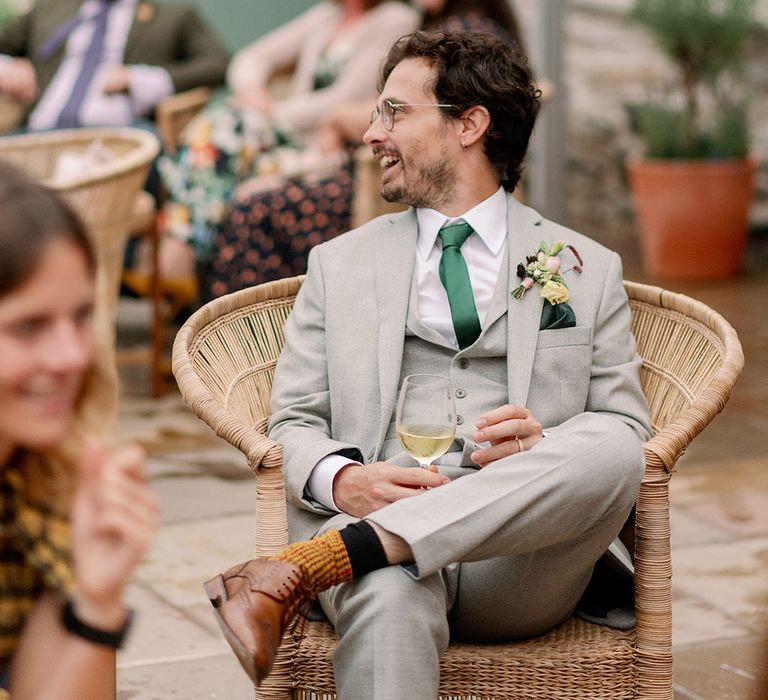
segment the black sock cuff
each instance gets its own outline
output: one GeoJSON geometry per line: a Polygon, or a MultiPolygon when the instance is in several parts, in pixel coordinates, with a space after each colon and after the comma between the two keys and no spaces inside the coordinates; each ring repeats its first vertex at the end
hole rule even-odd
{"type": "Polygon", "coordinates": [[[352,568],[353,577],[358,578],[372,571],[389,566],[381,541],[372,526],[364,520],[360,520],[345,527],[339,531],[346,548],[352,568]]]}

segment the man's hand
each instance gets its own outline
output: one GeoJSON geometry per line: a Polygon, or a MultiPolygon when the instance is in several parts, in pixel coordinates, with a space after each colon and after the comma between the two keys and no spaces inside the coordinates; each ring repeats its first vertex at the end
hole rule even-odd
{"type": "Polygon", "coordinates": [[[272,111],[272,102],[271,97],[268,91],[264,86],[252,85],[251,86],[243,87],[230,98],[230,102],[234,107],[247,110],[249,109],[257,111],[267,117],[271,117],[272,111]]]}
{"type": "Polygon", "coordinates": [[[112,65],[104,70],[103,79],[103,90],[105,94],[109,95],[126,93],[130,92],[130,71],[128,67],[124,65],[112,65]]]}
{"type": "Polygon", "coordinates": [[[425,488],[433,488],[449,483],[449,478],[437,472],[437,468],[433,465],[428,469],[402,467],[383,462],[377,462],[365,466],[350,464],[337,473],[333,485],[333,497],[337,506],[344,512],[357,517],[363,517],[395,501],[424,493],[425,488]]]}
{"type": "Polygon", "coordinates": [[[9,61],[0,62],[0,92],[24,104],[30,104],[36,100],[39,94],[39,90],[34,69],[30,61],[22,58],[16,58],[9,61]]]}
{"type": "Polygon", "coordinates": [[[471,456],[472,461],[482,467],[498,459],[515,454],[521,451],[518,439],[522,443],[523,451],[529,450],[543,438],[542,426],[531,412],[526,408],[508,404],[480,416],[476,422],[476,430],[472,437],[475,442],[489,442],[491,447],[473,452],[471,456]]]}

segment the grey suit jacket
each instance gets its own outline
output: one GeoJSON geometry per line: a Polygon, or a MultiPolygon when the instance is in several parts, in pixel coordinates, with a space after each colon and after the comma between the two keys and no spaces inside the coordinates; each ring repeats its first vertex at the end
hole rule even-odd
{"type": "MultiPolygon", "coordinates": [[[[191,6],[186,5],[139,1],[136,16],[127,39],[124,55],[124,64],[145,64],[163,67],[168,71],[176,91],[202,86],[216,86],[223,83],[229,55],[227,51],[191,6]]],[[[28,12],[0,28],[0,53],[29,59],[35,68],[41,93],[44,92],[58,69],[64,54],[65,44],[48,59],[44,60],[38,54],[39,49],[55,30],[78,12],[83,0],[38,0],[28,12]]]]}
{"type": "MultiPolygon", "coordinates": [[[[381,217],[311,250],[307,276],[286,327],[286,342],[276,370],[272,394],[270,436],[284,445],[287,492],[294,533],[308,537],[329,515],[327,510],[304,497],[304,487],[312,469],[323,456],[339,452],[367,463],[377,461],[396,403],[417,234],[415,209],[381,217]]],[[[554,427],[581,413],[601,413],[627,424],[642,441],[650,436],[647,405],[639,383],[639,361],[630,327],[631,316],[622,282],[620,257],[584,236],[549,221],[508,196],[508,242],[509,288],[507,313],[508,339],[507,371],[509,403],[527,406],[545,426],[554,427]],[[568,273],[567,278],[577,327],[538,331],[543,301],[535,287],[519,301],[510,294],[518,282],[516,266],[537,250],[541,241],[562,240],[577,247],[584,260],[584,274],[568,273]]]]}

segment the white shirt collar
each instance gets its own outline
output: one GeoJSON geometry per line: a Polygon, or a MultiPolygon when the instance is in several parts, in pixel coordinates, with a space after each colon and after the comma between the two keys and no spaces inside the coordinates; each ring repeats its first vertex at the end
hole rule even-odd
{"type": "Polygon", "coordinates": [[[417,252],[422,259],[426,259],[434,248],[439,230],[446,224],[461,220],[469,224],[494,256],[498,255],[507,237],[507,202],[505,190],[500,186],[496,192],[459,217],[449,217],[434,209],[416,209],[418,228],[417,252]]]}

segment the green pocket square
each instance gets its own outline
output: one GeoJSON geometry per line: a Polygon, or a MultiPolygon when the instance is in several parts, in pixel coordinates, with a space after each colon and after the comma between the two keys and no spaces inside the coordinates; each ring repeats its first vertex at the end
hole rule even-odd
{"type": "Polygon", "coordinates": [[[575,313],[568,303],[563,303],[555,305],[545,302],[542,311],[539,330],[548,330],[574,327],[576,323],[575,313]]]}

